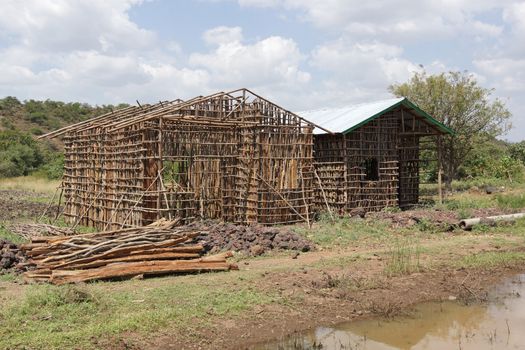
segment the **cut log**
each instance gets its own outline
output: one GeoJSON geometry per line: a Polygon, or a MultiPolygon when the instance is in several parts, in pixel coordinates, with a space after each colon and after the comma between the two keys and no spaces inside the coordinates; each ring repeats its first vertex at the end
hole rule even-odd
{"type": "Polygon", "coordinates": [[[467,230],[471,229],[472,227],[481,223],[492,224],[501,221],[509,222],[514,221],[517,219],[525,217],[525,213],[518,213],[516,214],[503,215],[495,216],[485,217],[466,219],[460,221],[459,226],[464,229],[467,230]]]}
{"type": "Polygon", "coordinates": [[[81,263],[73,263],[75,262],[68,263],[64,263],[53,266],[53,268],[58,270],[63,269],[71,270],[78,269],[86,269],[108,265],[113,263],[126,262],[137,262],[144,261],[161,260],[184,259],[188,259],[197,258],[201,255],[197,253],[158,253],[160,254],[138,255],[134,255],[110,259],[94,260],[89,262],[81,263]]]}
{"type": "Polygon", "coordinates": [[[74,283],[119,278],[129,278],[140,275],[157,275],[170,273],[185,272],[218,271],[225,271],[230,269],[230,264],[223,262],[207,262],[199,260],[187,260],[163,261],[165,260],[140,262],[120,263],[114,264],[98,268],[85,270],[53,270],[51,275],[50,282],[59,285],[67,283],[74,283]]]}

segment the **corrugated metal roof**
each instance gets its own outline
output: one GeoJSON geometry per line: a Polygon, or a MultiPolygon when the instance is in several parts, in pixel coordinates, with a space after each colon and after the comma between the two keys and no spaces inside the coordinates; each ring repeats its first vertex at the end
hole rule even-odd
{"type": "MultiPolygon", "coordinates": [[[[327,108],[298,112],[297,114],[302,117],[329,130],[334,133],[347,133],[352,131],[366,123],[395,108],[401,105],[412,109],[419,115],[424,118],[442,132],[453,134],[452,130],[445,126],[420,109],[406,98],[393,98],[389,99],[337,108],[327,108]]],[[[318,128],[314,128],[314,134],[322,134],[326,132],[318,128]]]]}

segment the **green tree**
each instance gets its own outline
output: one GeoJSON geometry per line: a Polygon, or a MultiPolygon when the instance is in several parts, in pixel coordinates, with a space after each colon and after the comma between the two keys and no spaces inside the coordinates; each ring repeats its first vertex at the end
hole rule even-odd
{"type": "Polygon", "coordinates": [[[432,75],[424,73],[416,73],[407,83],[390,85],[389,90],[396,95],[407,98],[448,127],[455,131],[455,135],[448,135],[438,138],[437,145],[437,156],[443,167],[446,185],[450,190],[452,180],[457,178],[459,168],[472,151],[476,141],[483,138],[490,139],[503,134],[511,128],[510,121],[511,114],[501,100],[490,98],[493,90],[484,88],[480,86],[473,75],[466,72],[451,72],[432,75]]]}
{"type": "Polygon", "coordinates": [[[27,175],[32,171],[42,164],[43,160],[42,154],[38,146],[31,136],[27,134],[12,130],[0,131],[0,177],[5,177],[27,175]]]}
{"type": "Polygon", "coordinates": [[[525,163],[525,141],[520,141],[522,142],[511,144],[509,147],[509,153],[512,158],[521,161],[524,165],[525,163]]]}

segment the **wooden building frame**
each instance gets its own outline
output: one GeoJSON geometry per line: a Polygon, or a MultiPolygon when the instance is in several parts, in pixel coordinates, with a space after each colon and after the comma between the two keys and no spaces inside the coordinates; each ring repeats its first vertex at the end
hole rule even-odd
{"type": "Polygon", "coordinates": [[[65,221],[73,225],[82,225],[105,229],[146,225],[161,218],[176,219],[187,222],[197,218],[210,218],[241,224],[288,224],[311,220],[315,189],[313,165],[313,128],[318,126],[246,89],[183,100],[124,108],[56,131],[43,136],[47,138],[62,137],[65,145],[65,170],[61,186],[65,221]]]}
{"type": "Polygon", "coordinates": [[[300,115],[332,131],[331,135],[319,129],[314,129],[314,153],[317,184],[315,204],[316,211],[330,211],[342,215],[358,208],[368,211],[377,211],[387,207],[409,208],[419,202],[420,171],[422,140],[436,137],[452,131],[420,109],[406,98],[399,98],[336,109],[329,109],[301,112],[300,115]]]}

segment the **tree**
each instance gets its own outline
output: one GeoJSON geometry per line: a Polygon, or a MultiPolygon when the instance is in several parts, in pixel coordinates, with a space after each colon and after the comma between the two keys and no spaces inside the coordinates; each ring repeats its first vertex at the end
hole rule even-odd
{"type": "Polygon", "coordinates": [[[456,135],[448,135],[438,138],[437,145],[437,157],[443,167],[446,186],[450,189],[452,180],[457,178],[459,168],[475,146],[475,140],[482,138],[490,139],[503,134],[511,127],[510,121],[511,114],[501,100],[490,98],[493,90],[484,88],[480,86],[473,75],[466,72],[451,72],[432,75],[423,72],[415,74],[407,83],[390,85],[389,90],[399,97],[406,97],[432,116],[454,131],[456,135]]]}
{"type": "Polygon", "coordinates": [[[0,131],[0,177],[5,177],[27,175],[43,163],[43,157],[37,143],[27,134],[12,130],[8,130],[4,131],[0,131]]]}
{"type": "Polygon", "coordinates": [[[509,150],[510,156],[514,159],[518,160],[525,164],[525,141],[520,141],[522,142],[512,144],[509,146],[509,150]]]}

